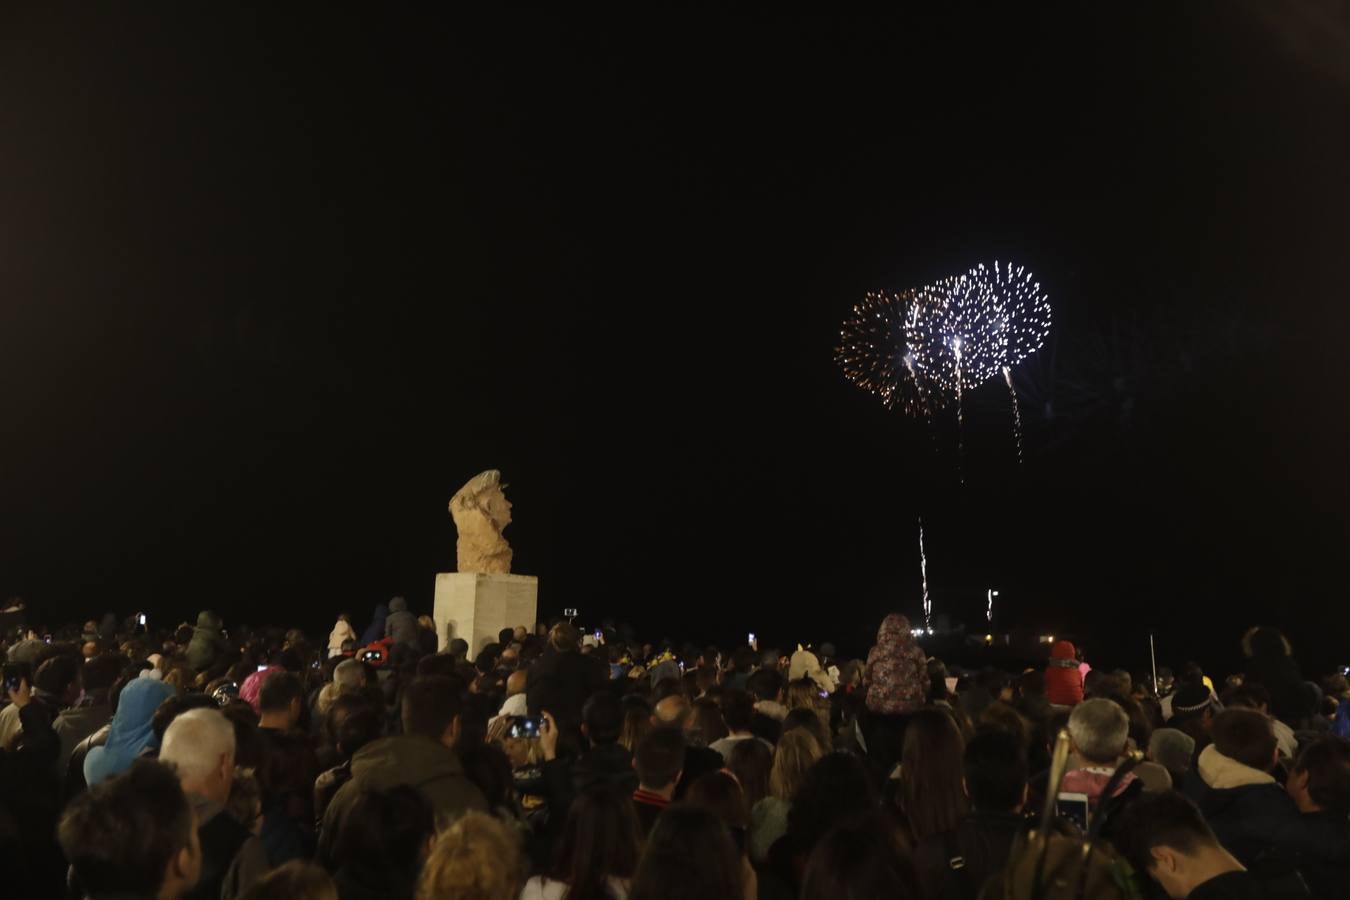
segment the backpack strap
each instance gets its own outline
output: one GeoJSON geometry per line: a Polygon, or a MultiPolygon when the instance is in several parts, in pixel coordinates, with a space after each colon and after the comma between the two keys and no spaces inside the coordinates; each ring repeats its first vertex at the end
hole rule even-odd
{"type": "Polygon", "coordinates": [[[1109,805],[1115,797],[1116,791],[1122,781],[1129,774],[1140,764],[1141,760],[1136,758],[1130,758],[1120,765],[1115,771],[1102,790],[1098,804],[1098,815],[1093,818],[1089,828],[1087,837],[1091,842],[1099,839],[1102,828],[1109,817],[1109,805]]]}

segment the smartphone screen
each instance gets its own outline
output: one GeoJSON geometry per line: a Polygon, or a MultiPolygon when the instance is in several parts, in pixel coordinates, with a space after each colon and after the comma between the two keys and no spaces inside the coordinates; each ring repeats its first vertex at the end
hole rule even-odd
{"type": "Polygon", "coordinates": [[[512,724],[508,733],[509,737],[514,739],[531,738],[535,738],[539,736],[540,724],[540,719],[536,717],[524,717],[518,719],[512,724]]]}
{"type": "Polygon", "coordinates": [[[1089,824],[1089,803],[1087,795],[1082,793],[1061,792],[1056,797],[1056,811],[1058,816],[1076,825],[1083,834],[1087,832],[1089,824]]]}

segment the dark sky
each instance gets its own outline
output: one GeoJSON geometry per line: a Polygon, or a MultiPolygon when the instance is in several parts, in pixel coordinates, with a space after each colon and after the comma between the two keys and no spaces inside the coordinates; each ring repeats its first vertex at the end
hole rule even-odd
{"type": "Polygon", "coordinates": [[[1325,3],[916,10],[875,20],[690,12],[470,19],[443,11],[282,12],[210,3],[83,12],[9,6],[0,20],[0,594],[23,594],[53,621],[141,607],[175,621],[211,604],[233,619],[325,627],[340,607],[359,615],[394,592],[429,612],[434,572],[454,567],[448,496],[478,470],[500,467],[511,485],[517,570],[541,576],[541,613],[572,606],[676,636],[725,639],[744,631],[860,643],[890,607],[918,613],[917,517],[925,517],[934,608],[973,618],[988,586],[1001,588],[1005,622],[1087,634],[1102,655],[1139,665],[1138,635],[1156,628],[1168,659],[1225,650],[1256,619],[1285,626],[1309,655],[1335,656],[1324,622],[1343,601],[1347,500],[1347,214],[1350,198],[1350,19],[1325,3]],[[830,355],[841,319],[866,290],[905,288],[997,258],[1032,267],[1057,309],[1054,341],[1017,374],[1026,420],[1026,464],[1017,467],[1005,387],[992,383],[971,396],[958,471],[954,416],[925,431],[845,383],[830,355]]]}

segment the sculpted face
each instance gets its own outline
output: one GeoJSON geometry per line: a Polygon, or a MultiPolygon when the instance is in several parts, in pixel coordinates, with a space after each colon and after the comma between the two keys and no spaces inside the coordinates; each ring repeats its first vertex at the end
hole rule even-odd
{"type": "Polygon", "coordinates": [[[487,515],[495,523],[499,530],[510,524],[512,505],[506,497],[500,487],[493,487],[482,499],[483,507],[487,515]]]}

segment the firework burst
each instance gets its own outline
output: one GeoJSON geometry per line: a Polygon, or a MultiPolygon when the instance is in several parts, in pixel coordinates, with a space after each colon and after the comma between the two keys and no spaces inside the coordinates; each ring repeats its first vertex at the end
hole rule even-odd
{"type": "Polygon", "coordinates": [[[835,352],[836,360],[848,380],[857,386],[879,397],[888,409],[897,409],[913,417],[929,417],[947,401],[940,387],[925,374],[923,363],[909,342],[909,335],[924,316],[918,304],[917,291],[910,290],[898,293],[867,293],[862,302],[856,305],[841,329],[840,343],[835,352]]]}

